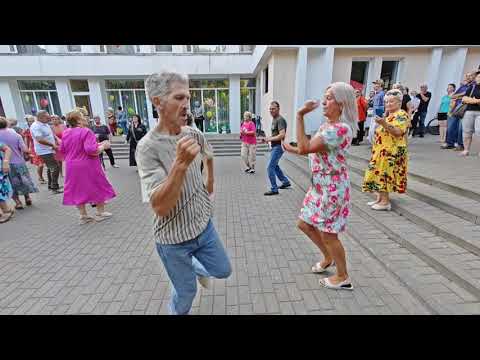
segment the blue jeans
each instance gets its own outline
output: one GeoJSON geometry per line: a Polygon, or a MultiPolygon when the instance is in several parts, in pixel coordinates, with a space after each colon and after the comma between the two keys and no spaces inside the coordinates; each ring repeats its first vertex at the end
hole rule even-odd
{"type": "Polygon", "coordinates": [[[425,121],[427,114],[427,112],[420,112],[418,117],[419,125],[420,128],[419,133],[422,135],[424,135],[425,131],[425,121]]]}
{"type": "Polygon", "coordinates": [[[288,178],[284,175],[278,164],[284,152],[281,145],[277,145],[272,147],[269,162],[267,168],[268,175],[271,185],[271,192],[278,192],[278,187],[276,181],[277,176],[282,183],[282,184],[286,185],[290,185],[288,178]]]}
{"type": "Polygon", "coordinates": [[[124,135],[127,135],[128,131],[127,124],[126,120],[125,122],[119,122],[119,126],[120,126],[122,130],[124,135]]]}
{"type": "Polygon", "coordinates": [[[183,315],[188,314],[190,310],[197,291],[197,276],[221,278],[226,278],[230,276],[231,272],[231,265],[224,248],[220,240],[212,221],[210,220],[205,230],[196,238],[180,244],[168,245],[156,243],[157,249],[172,284],[172,294],[170,304],[170,313],[174,315],[183,315]]]}
{"type": "Polygon", "coordinates": [[[449,116],[447,122],[447,135],[446,142],[448,146],[454,146],[456,142],[459,146],[463,146],[463,131],[461,118],[460,118],[453,116],[449,116]]]}

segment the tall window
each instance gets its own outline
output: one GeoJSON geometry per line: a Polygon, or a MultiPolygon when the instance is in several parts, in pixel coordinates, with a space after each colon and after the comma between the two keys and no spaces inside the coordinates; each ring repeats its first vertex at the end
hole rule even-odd
{"type": "Polygon", "coordinates": [[[268,93],[269,90],[268,85],[268,66],[264,69],[263,73],[264,87],[264,92],[265,94],[268,93]]]}
{"type": "Polygon", "coordinates": [[[89,88],[88,80],[81,80],[73,79],[69,81],[75,106],[78,107],[83,108],[88,111],[88,114],[93,117],[90,99],[89,88]]]}
{"type": "Polygon", "coordinates": [[[238,46],[240,47],[240,52],[253,52],[255,48],[255,45],[242,45],[238,46]]]}
{"type": "Polygon", "coordinates": [[[106,45],[106,49],[107,53],[112,54],[135,54],[134,46],[132,45],[106,45]]]}
{"type": "Polygon", "coordinates": [[[350,83],[354,88],[364,92],[367,84],[368,74],[368,69],[369,61],[352,61],[352,68],[351,72],[350,83]]]}
{"type": "Polygon", "coordinates": [[[155,45],[155,52],[172,52],[173,48],[173,46],[171,45],[155,45]]]}
{"type": "Polygon", "coordinates": [[[132,115],[137,114],[142,118],[142,122],[148,129],[148,117],[147,104],[145,90],[144,80],[105,80],[105,84],[107,96],[108,105],[116,111],[117,111],[119,105],[125,110],[130,118],[132,115]]]}
{"type": "Polygon", "coordinates": [[[384,85],[385,89],[391,89],[391,86],[397,81],[398,71],[398,67],[399,61],[383,61],[382,65],[380,78],[384,81],[384,85]]]}
{"type": "Polygon", "coordinates": [[[81,52],[81,45],[67,45],[67,51],[70,52],[81,52]]]}
{"type": "Polygon", "coordinates": [[[204,123],[204,131],[206,132],[215,133],[230,132],[229,105],[229,79],[223,79],[221,80],[190,80],[190,86],[191,101],[190,106],[193,113],[199,108],[203,108],[203,113],[205,118],[204,123]]]}
{"type": "Polygon", "coordinates": [[[23,107],[25,115],[30,114],[35,114],[40,110],[47,110],[50,114],[61,115],[61,110],[55,83],[53,80],[18,80],[18,84],[23,107]]]}
{"type": "Polygon", "coordinates": [[[241,109],[241,120],[243,119],[243,115],[245,111],[250,111],[253,115],[255,112],[255,105],[256,83],[256,78],[250,79],[241,79],[240,84],[240,93],[241,99],[240,97],[241,109]]]}

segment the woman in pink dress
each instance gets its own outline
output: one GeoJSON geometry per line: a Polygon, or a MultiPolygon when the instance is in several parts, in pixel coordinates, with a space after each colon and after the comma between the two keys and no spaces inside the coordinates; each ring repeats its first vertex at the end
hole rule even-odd
{"type": "Polygon", "coordinates": [[[60,150],[64,157],[66,166],[66,171],[64,185],[64,193],[63,204],[78,207],[80,214],[80,224],[85,224],[92,221],[102,221],[112,216],[112,214],[105,211],[105,203],[116,196],[115,192],[105,175],[100,163],[99,154],[110,147],[110,143],[107,141],[97,143],[95,134],[87,127],[88,123],[80,111],[72,111],[67,116],[67,122],[70,127],[63,132],[62,140],[60,150]],[[96,216],[91,218],[87,213],[85,204],[96,204],[96,216]]]}

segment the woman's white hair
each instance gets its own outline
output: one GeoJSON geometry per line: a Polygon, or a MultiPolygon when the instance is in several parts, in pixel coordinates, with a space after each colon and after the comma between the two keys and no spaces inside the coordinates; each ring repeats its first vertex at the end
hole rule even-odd
{"type": "Polygon", "coordinates": [[[336,82],[329,85],[326,89],[331,89],[337,103],[341,106],[342,112],[341,111],[340,121],[350,126],[352,130],[352,138],[356,137],[358,129],[358,111],[354,88],[350,85],[346,83],[342,82],[336,82]]]}
{"type": "Polygon", "coordinates": [[[398,89],[394,89],[387,91],[384,97],[385,100],[388,97],[394,97],[401,105],[403,98],[403,93],[398,89]]]}

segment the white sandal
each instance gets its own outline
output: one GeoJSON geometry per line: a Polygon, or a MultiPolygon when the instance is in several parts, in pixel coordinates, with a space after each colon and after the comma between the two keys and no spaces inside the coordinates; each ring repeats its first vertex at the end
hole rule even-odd
{"type": "Polygon", "coordinates": [[[333,260],[330,264],[325,267],[326,268],[321,267],[321,262],[317,262],[314,266],[312,266],[311,270],[313,273],[317,273],[317,274],[325,272],[329,267],[334,266],[335,266],[335,262],[333,260]]]}
{"type": "Polygon", "coordinates": [[[329,278],[319,279],[319,284],[322,286],[326,288],[338,290],[353,290],[353,286],[348,278],[345,280],[335,285],[330,282],[329,278]]]}

